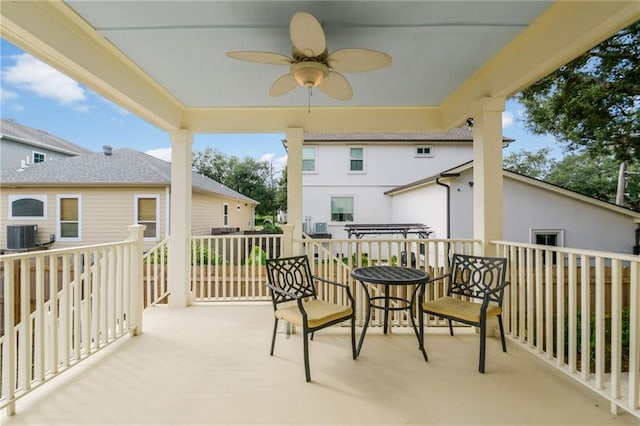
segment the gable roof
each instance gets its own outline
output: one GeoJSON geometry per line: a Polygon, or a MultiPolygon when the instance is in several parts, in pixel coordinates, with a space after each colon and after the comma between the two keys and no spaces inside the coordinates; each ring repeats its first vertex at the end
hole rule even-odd
{"type": "MultiPolygon", "coordinates": [[[[640,213],[631,209],[591,197],[555,184],[550,183],[508,170],[503,169],[503,176],[530,185],[584,202],[594,205],[626,215],[636,219],[640,219],[640,213]]],[[[394,195],[424,186],[434,184],[440,179],[457,176],[461,173],[473,168],[473,160],[448,169],[438,174],[420,180],[396,187],[384,192],[385,195],[394,195]]]]}
{"type": "Polygon", "coordinates": [[[44,148],[65,154],[72,155],[79,155],[92,153],[92,151],[79,145],[50,134],[44,131],[25,126],[18,123],[11,119],[0,119],[0,138],[11,140],[36,147],[44,148]]]}
{"type": "MultiPolygon", "coordinates": [[[[350,141],[373,142],[434,142],[438,141],[445,142],[473,142],[473,136],[472,129],[467,126],[461,126],[445,132],[422,132],[408,133],[388,132],[366,133],[304,133],[304,142],[346,142],[350,141]]],[[[508,143],[513,142],[514,139],[503,137],[503,142],[508,143]]]]}
{"type": "MultiPolygon", "coordinates": [[[[171,163],[132,149],[125,148],[113,150],[111,156],[103,153],[93,153],[35,164],[21,171],[7,170],[0,170],[0,186],[58,186],[62,185],[93,186],[127,186],[154,185],[169,186],[171,182],[171,163]]],[[[193,172],[192,177],[192,187],[195,192],[207,193],[229,197],[253,203],[258,202],[213,180],[193,172]]]]}

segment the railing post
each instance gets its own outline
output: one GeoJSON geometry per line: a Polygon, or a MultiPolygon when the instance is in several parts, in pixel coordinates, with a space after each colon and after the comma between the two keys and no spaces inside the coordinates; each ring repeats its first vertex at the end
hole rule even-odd
{"type": "Polygon", "coordinates": [[[293,253],[293,234],[294,224],[285,224],[280,227],[283,231],[282,242],[282,250],[283,256],[292,256],[299,253],[293,253]]]}
{"type": "Polygon", "coordinates": [[[135,242],[131,246],[129,252],[130,257],[129,262],[130,267],[129,274],[129,322],[128,326],[132,335],[138,335],[142,333],[143,301],[143,267],[142,263],[143,255],[143,237],[146,226],[142,225],[128,225],[129,234],[127,241],[135,242]]]}

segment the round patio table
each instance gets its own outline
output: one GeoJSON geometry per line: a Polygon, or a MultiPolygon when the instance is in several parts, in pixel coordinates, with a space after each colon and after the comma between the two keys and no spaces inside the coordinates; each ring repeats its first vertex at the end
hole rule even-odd
{"type": "Polygon", "coordinates": [[[384,314],[383,329],[386,335],[388,331],[388,321],[389,311],[393,311],[408,310],[411,323],[419,343],[419,348],[424,352],[420,345],[419,332],[416,326],[412,310],[419,288],[423,288],[429,279],[428,273],[422,270],[413,268],[381,265],[383,266],[377,266],[363,267],[355,269],[351,272],[351,276],[355,279],[361,282],[367,299],[366,304],[367,309],[365,321],[356,352],[359,355],[366,333],[370,319],[372,308],[383,310],[384,314]],[[411,299],[395,296],[389,296],[389,290],[390,286],[412,286],[416,286],[411,294],[411,299]],[[384,285],[384,296],[379,296],[371,297],[370,288],[374,284],[380,284],[384,285]],[[391,301],[399,302],[399,306],[390,306],[391,301]],[[378,304],[381,300],[384,304],[378,304]]]}

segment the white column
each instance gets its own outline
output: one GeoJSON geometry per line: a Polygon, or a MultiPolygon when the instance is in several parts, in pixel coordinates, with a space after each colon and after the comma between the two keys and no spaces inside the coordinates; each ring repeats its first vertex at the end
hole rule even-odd
{"type": "Polygon", "coordinates": [[[190,251],[191,229],[192,183],[192,153],[193,133],[187,130],[177,130],[170,132],[172,144],[170,220],[169,255],[168,259],[169,273],[169,287],[170,295],[168,301],[169,307],[185,307],[191,305],[190,288],[190,251]]]}
{"type": "MultiPolygon", "coordinates": [[[[302,235],[301,231],[303,219],[302,214],[302,148],[304,137],[303,128],[288,128],[286,132],[287,148],[288,157],[287,160],[287,223],[293,225],[292,236],[294,240],[300,240],[302,235]]],[[[298,244],[293,244],[292,249],[292,254],[299,254],[300,248],[298,244]]]]}
{"type": "Polygon", "coordinates": [[[493,240],[499,240],[503,238],[503,214],[502,133],[502,112],[505,106],[505,100],[501,98],[487,98],[480,99],[474,106],[473,139],[473,178],[474,182],[473,191],[473,198],[474,238],[482,241],[482,249],[485,255],[491,256],[496,254],[495,249],[489,242],[493,240]]]}

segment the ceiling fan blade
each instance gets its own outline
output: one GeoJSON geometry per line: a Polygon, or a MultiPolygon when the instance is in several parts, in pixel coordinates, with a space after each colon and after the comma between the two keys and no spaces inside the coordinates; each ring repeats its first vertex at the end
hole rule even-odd
{"type": "Polygon", "coordinates": [[[352,89],[346,78],[342,75],[336,72],[331,71],[318,87],[321,90],[326,94],[337,100],[346,101],[351,99],[353,95],[352,89]]]}
{"type": "Polygon", "coordinates": [[[273,97],[281,96],[297,87],[298,83],[290,73],[288,73],[283,75],[276,79],[270,88],[269,95],[273,97]]]}
{"type": "Polygon", "coordinates": [[[290,37],[294,48],[307,57],[313,57],[318,56],[324,52],[326,48],[326,41],[323,29],[320,24],[314,16],[305,12],[298,12],[292,17],[290,25],[290,37]]]}
{"type": "Polygon", "coordinates": [[[287,56],[282,54],[270,52],[256,51],[231,51],[227,52],[227,56],[231,58],[245,61],[261,63],[265,64],[286,65],[292,64],[293,60],[287,56]]]}
{"type": "Polygon", "coordinates": [[[376,70],[390,65],[392,60],[390,56],[386,53],[370,49],[354,48],[347,48],[338,50],[330,54],[327,60],[327,65],[335,71],[344,72],[360,72],[376,70]]]}

